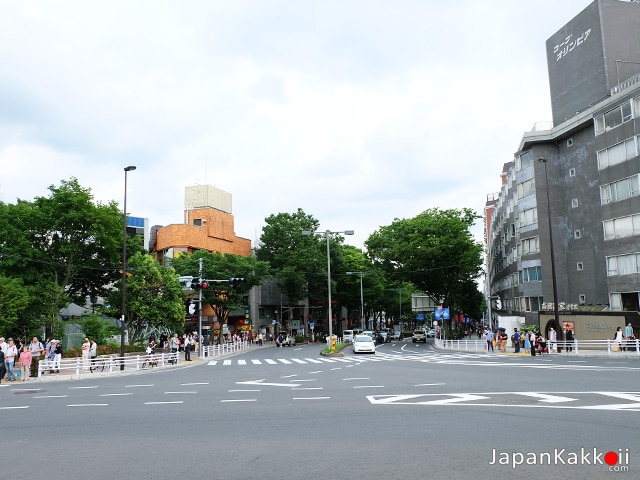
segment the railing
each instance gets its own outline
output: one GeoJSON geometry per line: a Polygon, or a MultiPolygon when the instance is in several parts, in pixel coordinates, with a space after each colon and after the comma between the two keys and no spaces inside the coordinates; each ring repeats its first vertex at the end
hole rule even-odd
{"type": "Polygon", "coordinates": [[[147,368],[173,366],[178,365],[180,360],[178,353],[164,352],[149,355],[143,354],[120,357],[114,355],[110,356],[102,356],[92,359],[84,359],[81,357],[75,357],[58,361],[47,359],[40,359],[38,366],[38,377],[47,374],[56,374],[60,373],[64,374],[79,375],[84,372],[93,373],[115,373],[123,371],[141,370],[147,368]]]}
{"type": "MultiPolygon", "coordinates": [[[[640,340],[624,340],[620,343],[610,339],[603,340],[588,340],[558,341],[554,343],[547,341],[549,353],[593,355],[592,354],[604,353],[608,355],[636,355],[640,357],[640,340]]],[[[437,347],[448,350],[475,352],[480,352],[487,351],[487,340],[481,340],[466,339],[458,340],[449,340],[435,339],[434,342],[437,347]]],[[[512,352],[513,347],[509,341],[508,347],[510,352],[512,352]]],[[[520,352],[523,353],[522,346],[520,352]]]]}
{"type": "Polygon", "coordinates": [[[205,346],[204,345],[202,354],[206,357],[215,357],[224,356],[238,351],[245,350],[249,348],[251,344],[247,341],[240,342],[233,342],[215,345],[205,346]]]}

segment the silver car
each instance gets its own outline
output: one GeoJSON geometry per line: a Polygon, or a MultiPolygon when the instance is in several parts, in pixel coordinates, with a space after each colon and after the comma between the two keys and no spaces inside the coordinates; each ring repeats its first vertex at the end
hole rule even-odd
{"type": "Polygon", "coordinates": [[[371,353],[375,354],[376,348],[375,344],[371,336],[363,334],[356,336],[353,341],[352,345],[353,353],[371,353]]]}

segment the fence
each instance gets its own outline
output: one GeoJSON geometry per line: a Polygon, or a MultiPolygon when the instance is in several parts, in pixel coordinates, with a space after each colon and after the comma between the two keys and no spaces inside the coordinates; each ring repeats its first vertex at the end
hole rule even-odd
{"type": "Polygon", "coordinates": [[[247,341],[243,341],[239,342],[233,342],[221,344],[206,346],[203,347],[203,353],[202,351],[204,357],[218,357],[228,355],[240,351],[248,349],[252,345],[247,341]]]}
{"type": "MultiPolygon", "coordinates": [[[[551,353],[570,354],[577,355],[581,354],[586,355],[605,354],[610,355],[635,355],[640,357],[640,340],[623,340],[621,344],[611,339],[604,340],[575,340],[571,342],[565,341],[557,341],[553,346],[550,342],[546,342],[550,347],[551,353]]],[[[471,339],[453,340],[434,339],[435,345],[439,348],[458,351],[481,352],[487,351],[487,344],[486,340],[475,340],[471,339]]],[[[513,348],[510,341],[508,348],[513,348]]]]}
{"type": "Polygon", "coordinates": [[[84,359],[80,357],[65,359],[58,361],[46,359],[39,360],[38,369],[38,377],[48,374],[58,373],[79,375],[83,372],[98,373],[115,373],[125,371],[130,371],[141,370],[146,368],[161,367],[179,364],[180,359],[178,353],[164,353],[154,354],[129,355],[124,357],[113,356],[102,356],[92,359],[84,359]]]}

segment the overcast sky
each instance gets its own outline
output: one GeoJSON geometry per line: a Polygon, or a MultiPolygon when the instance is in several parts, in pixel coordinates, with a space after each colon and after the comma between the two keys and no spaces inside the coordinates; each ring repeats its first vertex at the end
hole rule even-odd
{"type": "MultiPolygon", "coordinates": [[[[184,187],[207,183],[232,193],[236,235],[256,241],[268,215],[300,209],[320,220],[321,230],[356,230],[345,242],[360,247],[371,233],[398,218],[410,218],[429,208],[471,208],[482,214],[487,194],[499,191],[501,166],[512,159],[523,133],[536,122],[551,120],[545,41],[592,1],[588,0],[460,0],[456,1],[410,0],[133,1],[34,1],[0,1],[0,199],[7,203],[49,195],[48,186],[75,177],[101,201],[117,200],[122,209],[125,165],[137,165],[137,170],[128,174],[127,208],[132,215],[148,218],[153,226],[183,222],[184,187]]],[[[483,228],[480,221],[474,231],[480,241],[483,228]]]]}

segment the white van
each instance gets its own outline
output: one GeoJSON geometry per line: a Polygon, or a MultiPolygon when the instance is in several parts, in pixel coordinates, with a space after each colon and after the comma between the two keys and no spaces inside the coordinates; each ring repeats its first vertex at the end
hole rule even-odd
{"type": "Polygon", "coordinates": [[[344,330],[343,333],[343,337],[342,341],[346,343],[352,343],[355,336],[355,334],[354,330],[344,330]]]}

